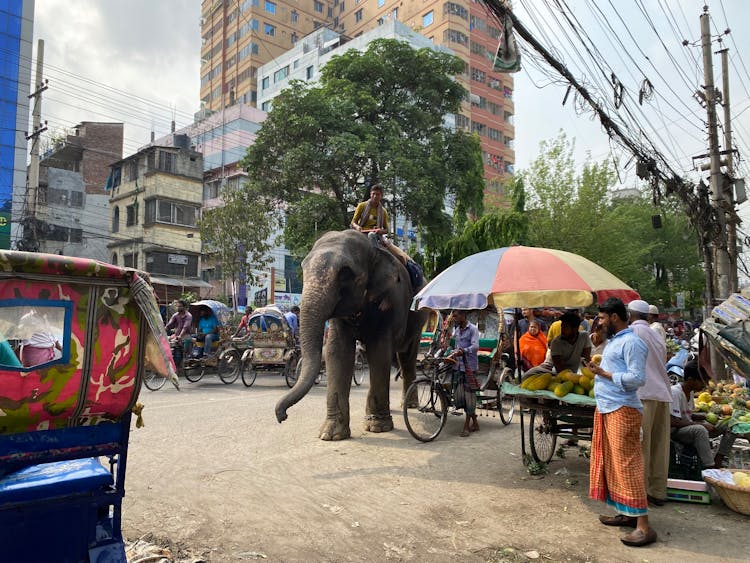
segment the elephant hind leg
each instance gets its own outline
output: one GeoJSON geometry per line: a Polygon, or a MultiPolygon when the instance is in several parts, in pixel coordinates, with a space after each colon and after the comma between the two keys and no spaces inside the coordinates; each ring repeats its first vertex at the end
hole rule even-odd
{"type": "Polygon", "coordinates": [[[392,431],[394,427],[392,416],[390,415],[367,415],[365,418],[364,427],[366,431],[376,433],[392,431]]]}

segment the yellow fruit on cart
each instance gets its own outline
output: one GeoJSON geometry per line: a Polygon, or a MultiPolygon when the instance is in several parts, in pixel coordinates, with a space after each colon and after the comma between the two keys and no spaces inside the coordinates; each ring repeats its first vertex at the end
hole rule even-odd
{"type": "Polygon", "coordinates": [[[697,401],[707,403],[711,401],[711,397],[710,393],[704,391],[698,396],[697,401]]]}
{"type": "Polygon", "coordinates": [[[578,384],[586,390],[590,389],[593,385],[593,378],[589,378],[585,375],[582,375],[579,380],[578,384]]]}
{"type": "Polygon", "coordinates": [[[591,361],[598,365],[600,365],[600,364],[602,360],[602,355],[600,354],[596,354],[591,357],[591,361]]]}
{"type": "Polygon", "coordinates": [[[573,393],[580,395],[585,395],[586,393],[586,391],[584,387],[580,385],[576,385],[573,389],[573,393]]]}
{"type": "Polygon", "coordinates": [[[541,374],[531,382],[529,384],[527,387],[528,390],[534,391],[545,390],[549,384],[552,377],[552,375],[548,373],[544,374],[541,374]]]}
{"type": "Polygon", "coordinates": [[[568,381],[559,384],[555,389],[554,392],[557,397],[563,397],[573,390],[574,386],[573,382],[568,381]]]}
{"type": "Polygon", "coordinates": [[[581,373],[587,378],[593,380],[595,376],[595,374],[587,367],[582,365],[581,369],[581,373]]]}
{"type": "Polygon", "coordinates": [[[594,390],[593,387],[589,390],[588,395],[591,398],[595,398],[594,390]]]}

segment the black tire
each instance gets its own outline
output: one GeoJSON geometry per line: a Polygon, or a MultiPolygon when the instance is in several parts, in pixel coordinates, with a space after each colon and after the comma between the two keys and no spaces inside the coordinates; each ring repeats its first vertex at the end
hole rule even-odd
{"type": "Polygon", "coordinates": [[[247,387],[251,387],[254,383],[256,379],[257,375],[257,371],[253,366],[252,362],[248,362],[241,366],[241,377],[243,384],[247,387]]]}
{"type": "Polygon", "coordinates": [[[549,463],[554,454],[556,445],[557,435],[552,432],[552,418],[549,411],[542,411],[532,410],[530,415],[529,430],[529,437],[531,454],[534,460],[540,463],[549,463]]]}
{"type": "Polygon", "coordinates": [[[143,383],[148,389],[152,391],[156,391],[162,388],[168,379],[154,371],[150,370],[146,370],[144,374],[143,383]]]}
{"type": "Polygon", "coordinates": [[[240,375],[241,367],[241,356],[239,351],[235,350],[230,350],[223,355],[219,361],[217,369],[219,377],[223,383],[228,384],[234,383],[240,375]]]}
{"type": "Polygon", "coordinates": [[[183,367],[183,371],[187,380],[194,383],[200,381],[204,375],[206,371],[204,366],[200,362],[193,360],[188,360],[183,367]]]}
{"type": "Polygon", "coordinates": [[[508,382],[514,384],[516,383],[514,375],[512,371],[504,371],[498,383],[497,396],[497,405],[501,422],[505,425],[510,424],[512,420],[518,405],[518,398],[514,396],[509,396],[504,393],[502,389],[502,384],[507,381],[508,382]]]}
{"type": "Polygon", "coordinates": [[[367,367],[363,354],[357,353],[355,357],[353,376],[353,380],[356,386],[359,386],[363,383],[365,371],[366,371],[367,367]]]}
{"type": "Polygon", "coordinates": [[[297,371],[297,367],[300,362],[296,355],[292,355],[286,363],[284,369],[284,374],[286,382],[289,388],[292,388],[297,381],[298,377],[297,371]]]}
{"type": "Polygon", "coordinates": [[[423,442],[429,442],[433,440],[439,435],[446,423],[448,408],[448,400],[442,388],[434,385],[432,380],[427,378],[419,378],[411,384],[404,395],[403,412],[405,422],[408,430],[413,437],[423,442]]]}

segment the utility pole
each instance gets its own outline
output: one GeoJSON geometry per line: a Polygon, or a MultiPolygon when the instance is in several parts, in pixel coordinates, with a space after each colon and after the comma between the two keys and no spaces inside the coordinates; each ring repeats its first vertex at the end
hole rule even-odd
{"type": "Polygon", "coordinates": [[[728,246],[731,266],[730,277],[730,290],[733,294],[739,290],[738,275],[738,257],[739,251],[737,241],[737,228],[739,219],[735,211],[733,184],[734,180],[733,157],[730,105],[728,58],[728,48],[720,49],[722,69],[722,103],[724,111],[724,152],[726,156],[726,176],[728,180],[725,185],[725,198],[729,207],[728,230],[728,246]]]}
{"type": "MultiPolygon", "coordinates": [[[[714,85],[714,81],[708,8],[704,5],[704,12],[700,17],[704,68],[705,92],[708,120],[710,167],[710,190],[712,206],[716,216],[718,232],[714,239],[714,252],[716,269],[714,297],[723,301],[729,297],[730,293],[731,264],[727,246],[726,211],[720,155],[718,140],[716,105],[717,91],[714,85]]],[[[709,308],[713,307],[716,303],[710,303],[709,308]]]]}
{"type": "Polygon", "coordinates": [[[34,98],[34,104],[32,112],[32,132],[26,136],[26,140],[31,140],[30,162],[27,177],[27,185],[24,233],[23,237],[25,250],[39,251],[38,215],[40,210],[39,201],[39,164],[40,160],[39,137],[47,128],[46,123],[42,127],[41,118],[42,92],[48,88],[47,83],[43,78],[44,40],[38,39],[35,91],[27,97],[34,98]],[[31,232],[27,233],[29,227],[31,232]]]}

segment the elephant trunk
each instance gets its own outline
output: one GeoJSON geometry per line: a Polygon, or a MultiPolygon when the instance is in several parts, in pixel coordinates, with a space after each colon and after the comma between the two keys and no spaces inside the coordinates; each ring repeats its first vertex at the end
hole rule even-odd
{"type": "Polygon", "coordinates": [[[275,409],[277,421],[281,423],[287,418],[287,409],[294,405],[306,395],[312,387],[320,371],[325,327],[325,323],[332,314],[335,303],[330,297],[336,294],[329,288],[325,288],[315,284],[305,284],[302,295],[299,325],[301,352],[301,374],[293,388],[288,391],[278,402],[275,409]]]}

